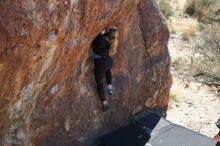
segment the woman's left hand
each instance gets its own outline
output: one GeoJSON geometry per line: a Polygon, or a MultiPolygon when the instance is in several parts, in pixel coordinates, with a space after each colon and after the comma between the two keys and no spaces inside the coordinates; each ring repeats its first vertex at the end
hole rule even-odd
{"type": "Polygon", "coordinates": [[[214,136],[214,140],[218,142],[220,142],[220,136],[219,135],[215,135],[217,136],[214,136]]]}

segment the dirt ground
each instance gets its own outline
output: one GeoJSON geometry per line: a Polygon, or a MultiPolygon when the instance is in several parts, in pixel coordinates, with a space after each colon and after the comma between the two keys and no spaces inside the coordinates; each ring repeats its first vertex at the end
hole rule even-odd
{"type": "Polygon", "coordinates": [[[167,119],[177,124],[181,125],[198,132],[209,137],[213,137],[219,130],[215,125],[215,123],[220,116],[220,96],[215,87],[210,87],[206,85],[189,80],[185,76],[185,72],[189,71],[190,62],[190,58],[192,54],[192,42],[182,41],[181,36],[182,27],[188,24],[192,24],[197,23],[195,19],[181,17],[180,14],[182,12],[185,0],[176,0],[171,2],[175,10],[175,16],[171,18],[168,23],[172,22],[175,26],[175,33],[172,33],[170,38],[169,45],[169,49],[172,61],[172,66],[171,70],[173,77],[173,84],[171,90],[171,96],[172,96],[170,100],[167,119]]]}

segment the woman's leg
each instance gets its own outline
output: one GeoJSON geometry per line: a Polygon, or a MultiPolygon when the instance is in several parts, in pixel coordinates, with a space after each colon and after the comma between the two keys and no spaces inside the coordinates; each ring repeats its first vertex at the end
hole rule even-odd
{"type": "Polygon", "coordinates": [[[95,78],[97,85],[97,89],[99,96],[99,97],[102,102],[103,110],[106,111],[109,109],[109,105],[107,101],[106,100],[105,92],[104,87],[103,79],[105,74],[105,72],[102,67],[102,63],[101,65],[100,63],[101,66],[97,66],[97,64],[95,64],[94,75],[95,73],[95,78]]]}
{"type": "Polygon", "coordinates": [[[106,59],[106,63],[105,67],[106,65],[105,73],[106,81],[107,85],[111,85],[112,83],[112,76],[111,69],[113,66],[113,58],[112,60],[111,56],[107,56],[106,59]]]}
{"type": "Polygon", "coordinates": [[[110,69],[106,71],[105,75],[106,75],[107,88],[107,92],[110,96],[111,95],[113,94],[113,90],[112,87],[113,89],[112,84],[112,77],[111,70],[110,69]]]}
{"type": "Polygon", "coordinates": [[[101,101],[105,101],[106,99],[105,95],[104,86],[103,80],[105,73],[104,75],[104,71],[102,71],[102,68],[95,67],[94,71],[96,83],[97,83],[97,89],[99,96],[101,100],[101,101]]]}
{"type": "Polygon", "coordinates": [[[102,72],[100,73],[99,71],[95,71],[95,77],[97,85],[97,89],[99,96],[100,100],[102,101],[103,111],[107,111],[109,109],[109,105],[107,101],[106,102],[106,98],[103,84],[104,72],[102,74],[102,72]]]}
{"type": "Polygon", "coordinates": [[[109,55],[108,62],[108,67],[106,72],[105,73],[106,80],[107,86],[107,92],[110,96],[111,95],[113,94],[113,90],[112,87],[113,89],[112,84],[112,76],[111,69],[113,65],[113,60],[109,55]]]}
{"type": "Polygon", "coordinates": [[[112,83],[112,76],[111,69],[109,69],[105,72],[106,80],[107,85],[111,85],[112,83]]]}
{"type": "MultiPolygon", "coordinates": [[[[113,62],[111,58],[105,57],[106,58],[97,59],[94,64],[95,66],[94,70],[95,78],[97,85],[97,89],[98,93],[103,105],[103,110],[106,111],[108,110],[109,106],[106,100],[106,97],[104,87],[104,76],[105,76],[107,71],[112,67],[113,62]]],[[[111,71],[109,72],[111,73],[107,73],[108,84],[112,82],[111,71]]]]}

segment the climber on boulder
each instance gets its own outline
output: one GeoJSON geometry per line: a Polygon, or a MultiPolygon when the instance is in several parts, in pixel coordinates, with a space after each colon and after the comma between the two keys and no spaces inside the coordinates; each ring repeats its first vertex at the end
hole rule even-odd
{"type": "MultiPolygon", "coordinates": [[[[220,146],[220,132],[214,136],[214,140],[218,142],[217,143],[216,146],[220,146]]],[[[220,130],[220,118],[219,118],[216,123],[216,125],[220,130]]]]}
{"type": "Polygon", "coordinates": [[[103,110],[106,111],[109,109],[109,105],[107,101],[106,102],[106,97],[105,92],[103,79],[106,78],[107,88],[106,92],[110,95],[114,94],[113,93],[112,84],[112,76],[111,69],[113,65],[113,60],[111,56],[115,54],[118,43],[117,36],[118,38],[118,29],[114,28],[112,28],[105,32],[101,33],[96,37],[92,43],[93,52],[94,64],[94,72],[95,78],[97,85],[97,90],[103,106],[103,110]]]}

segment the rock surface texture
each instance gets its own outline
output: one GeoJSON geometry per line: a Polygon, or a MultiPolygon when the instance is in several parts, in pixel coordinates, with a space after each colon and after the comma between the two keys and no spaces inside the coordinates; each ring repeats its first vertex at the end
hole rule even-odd
{"type": "Polygon", "coordinates": [[[130,116],[140,105],[145,105],[149,108],[166,110],[168,102],[168,95],[172,80],[170,73],[170,58],[167,45],[169,34],[165,20],[158,8],[157,3],[153,0],[89,0],[0,0],[0,108],[0,146],[81,146],[94,145],[96,138],[127,123],[130,116]],[[113,80],[115,88],[115,95],[108,98],[110,103],[110,111],[105,113],[101,111],[100,105],[100,101],[96,92],[96,85],[93,74],[93,65],[92,61],[89,57],[90,47],[91,43],[98,33],[105,28],[113,25],[119,28],[120,32],[119,39],[119,45],[117,53],[114,57],[115,63],[113,69],[113,80]]]}

